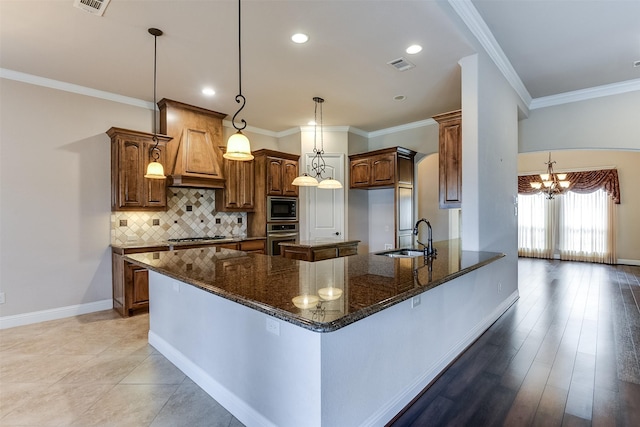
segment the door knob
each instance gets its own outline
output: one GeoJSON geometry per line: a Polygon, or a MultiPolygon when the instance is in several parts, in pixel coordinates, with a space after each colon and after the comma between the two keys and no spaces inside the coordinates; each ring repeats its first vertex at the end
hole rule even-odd
{"type": "Polygon", "coordinates": [[[340,232],[335,232],[335,235],[338,236],[340,235],[340,232]]]}

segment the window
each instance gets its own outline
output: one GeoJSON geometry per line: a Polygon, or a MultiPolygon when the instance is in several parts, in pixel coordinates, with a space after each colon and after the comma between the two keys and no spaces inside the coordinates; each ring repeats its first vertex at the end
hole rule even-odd
{"type": "Polygon", "coordinates": [[[603,189],[591,193],[581,194],[569,191],[549,201],[544,194],[518,195],[518,252],[520,256],[544,258],[553,258],[555,252],[559,253],[560,259],[608,263],[615,263],[615,217],[614,202],[603,189]]]}

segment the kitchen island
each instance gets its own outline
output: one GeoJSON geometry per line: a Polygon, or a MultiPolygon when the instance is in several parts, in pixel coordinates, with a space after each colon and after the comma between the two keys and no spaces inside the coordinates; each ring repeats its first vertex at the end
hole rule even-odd
{"type": "Polygon", "coordinates": [[[359,240],[331,239],[317,239],[315,240],[306,240],[291,242],[285,242],[279,243],[282,256],[291,259],[295,259],[314,262],[338,257],[349,256],[357,254],[357,249],[359,240]]]}
{"type": "Polygon", "coordinates": [[[334,426],[381,425],[390,420],[517,299],[517,291],[510,295],[500,295],[491,279],[491,267],[500,268],[501,253],[459,251],[457,241],[437,243],[438,257],[434,259],[389,257],[375,254],[363,254],[314,262],[308,262],[217,248],[194,249],[127,255],[128,260],[150,270],[150,343],[245,424],[275,426],[334,426]]]}

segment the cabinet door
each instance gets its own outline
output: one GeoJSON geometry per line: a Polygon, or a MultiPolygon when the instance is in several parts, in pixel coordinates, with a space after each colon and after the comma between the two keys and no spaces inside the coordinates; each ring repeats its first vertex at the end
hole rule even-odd
{"type": "Polygon", "coordinates": [[[185,146],[183,152],[184,169],[186,174],[193,174],[206,175],[219,178],[223,177],[220,164],[215,152],[216,148],[209,133],[204,129],[184,129],[183,134],[185,146]]]}
{"type": "Polygon", "coordinates": [[[440,208],[461,208],[461,174],[462,168],[461,161],[462,157],[461,148],[461,119],[456,119],[440,124],[439,137],[439,200],[440,208]]]}
{"type": "Polygon", "coordinates": [[[132,307],[140,304],[147,304],[149,299],[148,269],[140,268],[134,268],[133,272],[132,295],[132,307]]]}
{"type": "Polygon", "coordinates": [[[267,162],[267,195],[283,195],[283,181],[282,170],[283,160],[278,158],[268,157],[267,162]]]}
{"type": "Polygon", "coordinates": [[[147,157],[145,151],[145,144],[140,141],[125,139],[119,139],[117,143],[119,150],[119,157],[120,161],[118,166],[119,184],[117,202],[117,208],[140,207],[144,207],[144,199],[143,195],[144,189],[144,179],[142,170],[144,161],[147,157]]]}
{"type": "Polygon", "coordinates": [[[392,152],[391,154],[382,154],[371,157],[371,185],[375,186],[394,185],[396,172],[395,169],[395,163],[396,156],[392,152]]]}
{"type": "Polygon", "coordinates": [[[298,186],[291,185],[293,181],[298,175],[298,162],[291,160],[283,160],[282,165],[282,195],[295,197],[298,196],[298,186]]]}
{"type": "Polygon", "coordinates": [[[366,159],[352,160],[350,163],[350,187],[353,188],[364,187],[368,187],[371,175],[370,165],[370,161],[367,157],[366,159]]]}
{"type": "Polygon", "coordinates": [[[237,210],[243,210],[245,211],[254,209],[254,161],[239,161],[225,160],[225,170],[226,180],[223,198],[224,200],[224,209],[237,210]]]}

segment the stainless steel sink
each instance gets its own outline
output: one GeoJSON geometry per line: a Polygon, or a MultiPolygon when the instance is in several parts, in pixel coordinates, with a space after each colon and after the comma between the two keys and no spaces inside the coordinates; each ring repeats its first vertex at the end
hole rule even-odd
{"type": "Polygon", "coordinates": [[[394,249],[394,250],[376,253],[376,255],[391,257],[395,257],[410,258],[415,257],[424,256],[424,252],[420,250],[410,249],[394,249]]]}

